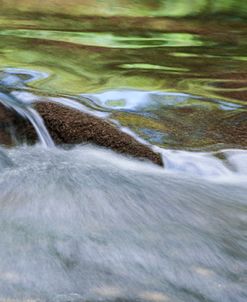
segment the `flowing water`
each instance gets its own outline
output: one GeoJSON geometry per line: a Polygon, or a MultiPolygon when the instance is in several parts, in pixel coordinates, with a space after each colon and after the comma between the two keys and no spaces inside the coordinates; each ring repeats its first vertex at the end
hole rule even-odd
{"type": "Polygon", "coordinates": [[[18,142],[11,148],[0,146],[0,301],[78,302],[85,301],[109,301],[247,302],[247,110],[246,1],[192,1],[189,6],[187,1],[118,0],[114,1],[66,1],[44,0],[42,6],[38,1],[0,0],[0,102],[29,120],[38,134],[39,144],[31,146],[18,142]],[[58,103],[114,121],[121,128],[161,153],[165,164],[165,169],[125,157],[95,146],[81,145],[66,149],[55,146],[40,116],[32,107],[33,103],[47,100],[58,103]]]}

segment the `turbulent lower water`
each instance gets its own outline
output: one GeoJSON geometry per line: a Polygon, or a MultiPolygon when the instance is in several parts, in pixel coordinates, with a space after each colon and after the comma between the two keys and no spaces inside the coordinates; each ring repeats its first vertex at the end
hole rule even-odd
{"type": "Polygon", "coordinates": [[[107,301],[128,302],[247,302],[247,112],[246,1],[238,0],[211,1],[207,0],[188,1],[182,0],[120,0],[110,1],[86,0],[58,1],[0,0],[0,103],[28,119],[37,132],[39,143],[33,147],[17,140],[14,148],[0,147],[0,302],[83,302],[107,301]],[[89,145],[72,146],[68,149],[55,146],[43,121],[31,104],[40,101],[56,102],[109,120],[162,154],[165,168],[120,155],[108,150],[89,145]]]}
{"type": "Polygon", "coordinates": [[[80,146],[68,151],[57,148],[45,149],[41,146],[23,147],[8,150],[2,148],[0,159],[1,174],[0,179],[0,232],[1,236],[0,251],[0,301],[78,301],[114,301],[118,298],[133,301],[247,301],[246,284],[247,280],[246,271],[247,243],[246,239],[247,217],[247,197],[246,193],[247,177],[247,153],[230,150],[225,154],[231,169],[212,157],[201,155],[193,158],[195,168],[204,168],[205,176],[198,176],[192,171],[186,171],[189,154],[180,153],[179,169],[171,165],[168,170],[122,157],[110,151],[88,146],[80,146]],[[206,176],[210,169],[215,172],[206,176]]]}

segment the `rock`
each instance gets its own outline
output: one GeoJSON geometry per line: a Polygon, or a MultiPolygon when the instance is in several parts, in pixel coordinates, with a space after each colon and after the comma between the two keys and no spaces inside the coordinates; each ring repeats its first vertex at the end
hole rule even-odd
{"type": "Polygon", "coordinates": [[[162,166],[162,161],[161,156],[153,151],[147,146],[139,142],[129,135],[119,130],[115,125],[111,124],[107,121],[89,114],[80,112],[80,111],[56,104],[47,102],[48,103],[38,103],[34,106],[43,119],[55,143],[76,144],[84,142],[89,142],[101,146],[106,147],[118,152],[145,159],[148,159],[157,164],[162,166]]]}
{"type": "Polygon", "coordinates": [[[15,145],[17,141],[23,141],[25,137],[23,136],[22,131],[23,133],[28,127],[32,127],[25,119],[20,116],[14,111],[6,107],[0,103],[0,144],[7,146],[11,146],[15,145]],[[17,130],[21,130],[20,132],[17,130]]]}
{"type": "MultiPolygon", "coordinates": [[[[107,121],[97,117],[66,107],[62,105],[49,102],[41,102],[35,104],[34,107],[39,113],[43,119],[46,126],[51,136],[56,144],[79,144],[85,142],[91,143],[111,149],[117,152],[133,156],[142,159],[147,159],[158,165],[163,166],[161,155],[156,153],[147,146],[139,142],[129,135],[121,131],[114,125],[107,121]]],[[[16,135],[17,139],[22,141],[24,140],[33,143],[37,140],[37,136],[31,124],[11,110],[7,109],[0,104],[0,143],[10,146],[14,144],[13,137],[9,131],[10,128],[16,135]]]]}

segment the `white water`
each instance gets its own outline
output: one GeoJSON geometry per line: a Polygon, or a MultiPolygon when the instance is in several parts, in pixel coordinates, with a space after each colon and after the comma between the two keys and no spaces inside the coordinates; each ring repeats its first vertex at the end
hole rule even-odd
{"type": "MultiPolygon", "coordinates": [[[[213,177],[198,177],[171,167],[167,170],[120,156],[110,151],[88,146],[80,146],[68,151],[56,148],[44,149],[40,146],[1,150],[0,199],[0,302],[9,299],[33,299],[37,301],[58,301],[113,300],[118,297],[129,299],[140,298],[147,301],[203,301],[242,302],[246,301],[246,262],[247,252],[246,235],[247,219],[246,170],[242,170],[242,160],[246,158],[246,153],[237,152],[229,158],[235,165],[235,171],[224,170],[213,177]]],[[[180,154],[186,164],[186,155],[180,154]]]]}
{"type": "MultiPolygon", "coordinates": [[[[35,146],[21,146],[11,149],[0,148],[0,302],[13,301],[65,302],[98,301],[117,301],[234,302],[246,302],[247,262],[247,150],[225,150],[213,153],[192,152],[157,149],[163,154],[165,169],[124,157],[94,146],[77,146],[69,150],[57,148],[44,148],[53,144],[42,121],[36,112],[31,109],[31,103],[40,99],[29,92],[15,91],[10,94],[1,92],[0,98],[4,104],[12,108],[32,122],[42,143],[35,146]]],[[[52,100],[84,111],[84,106],[68,99],[52,98],[52,100]]],[[[16,77],[7,80],[8,84],[19,82],[16,77]]],[[[135,111],[135,106],[126,108],[135,111]]],[[[99,105],[107,107],[106,102],[99,105]]],[[[145,105],[140,101],[137,106],[145,105]]]]}
{"type": "Polygon", "coordinates": [[[46,147],[53,147],[54,145],[53,141],[49,133],[46,128],[42,119],[38,113],[28,104],[27,104],[21,100],[10,94],[0,92],[0,103],[1,103],[5,106],[13,110],[19,114],[23,117],[30,121],[34,128],[42,145],[46,147]]]}

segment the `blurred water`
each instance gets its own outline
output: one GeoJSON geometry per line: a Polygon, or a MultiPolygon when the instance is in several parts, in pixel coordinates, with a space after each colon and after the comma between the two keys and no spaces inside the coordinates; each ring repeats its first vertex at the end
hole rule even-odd
{"type": "Polygon", "coordinates": [[[204,167],[205,173],[198,176],[197,171],[186,171],[187,154],[179,154],[178,168],[169,164],[167,170],[119,156],[109,151],[88,146],[77,147],[68,151],[56,148],[48,149],[37,147],[21,147],[9,150],[2,149],[1,163],[0,186],[0,218],[1,247],[0,252],[0,301],[28,299],[32,301],[110,301],[120,298],[132,301],[246,301],[246,261],[247,251],[246,238],[247,204],[246,190],[247,180],[247,169],[242,167],[242,162],[246,162],[247,153],[234,150],[226,152],[231,169],[215,158],[211,158],[211,174],[209,154],[205,160],[194,157],[194,166],[204,167]]]}
{"type": "Polygon", "coordinates": [[[31,123],[35,130],[41,143],[46,147],[53,147],[54,145],[53,141],[51,137],[44,124],[42,119],[36,111],[29,106],[27,105],[21,100],[12,95],[0,92],[0,103],[1,103],[6,107],[16,112],[26,119],[31,123]]]}
{"type": "Polygon", "coordinates": [[[246,1],[217,1],[199,0],[193,1],[175,0],[118,0],[114,1],[80,0],[66,1],[0,0],[0,101],[32,121],[42,143],[35,146],[16,145],[13,149],[0,148],[0,301],[78,302],[87,301],[112,301],[245,302],[247,298],[247,239],[247,150],[246,72],[247,68],[246,1]],[[32,108],[32,103],[47,100],[60,103],[113,121],[124,131],[149,144],[164,157],[165,169],[124,157],[94,146],[75,146],[67,151],[54,146],[42,120],[32,108]]]}
{"type": "Polygon", "coordinates": [[[69,94],[62,91],[54,92],[45,92],[39,87],[34,89],[33,84],[45,81],[51,82],[53,77],[51,74],[23,68],[4,68],[0,74],[1,102],[7,106],[14,108],[20,114],[27,117],[33,123],[41,141],[48,146],[52,146],[52,142],[41,120],[32,108],[30,104],[40,101],[50,101],[62,104],[69,107],[101,117],[109,119],[136,137],[161,147],[192,150],[219,150],[227,148],[246,148],[247,112],[245,102],[208,97],[188,93],[153,90],[145,90],[125,88],[108,90],[92,93],[69,94]]]}

